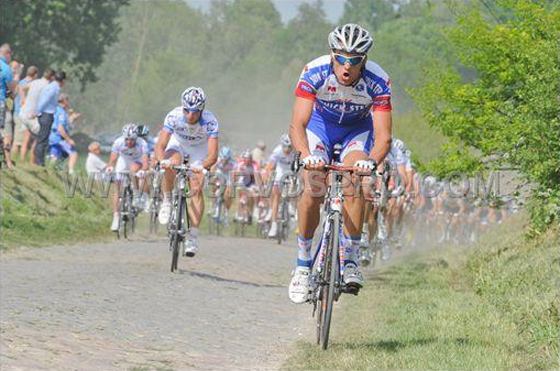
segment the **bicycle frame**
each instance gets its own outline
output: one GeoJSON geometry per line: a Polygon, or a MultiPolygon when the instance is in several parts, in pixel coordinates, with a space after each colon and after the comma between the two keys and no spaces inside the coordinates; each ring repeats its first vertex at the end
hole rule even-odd
{"type": "Polygon", "coordinates": [[[191,173],[192,173],[188,164],[187,158],[182,165],[175,165],[170,168],[178,172],[175,181],[175,187],[173,193],[173,208],[170,222],[168,225],[168,232],[170,239],[170,249],[172,252],[171,272],[177,270],[178,257],[183,254],[185,236],[190,228],[190,222],[188,212],[188,206],[187,199],[189,192],[189,186],[188,179],[191,173]]]}

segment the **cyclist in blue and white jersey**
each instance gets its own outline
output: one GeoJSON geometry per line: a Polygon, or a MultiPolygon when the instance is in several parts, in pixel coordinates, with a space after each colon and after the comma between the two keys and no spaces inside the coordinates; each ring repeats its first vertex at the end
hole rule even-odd
{"type": "Polygon", "coordinates": [[[291,167],[295,155],[291,141],[287,134],[283,134],[281,137],[281,144],[276,147],[272,152],[265,167],[266,179],[274,171],[274,181],[271,198],[271,225],[268,236],[269,238],[273,238],[277,236],[278,230],[277,217],[281,194],[284,184],[282,184],[286,179],[287,175],[292,174],[291,167]]]}
{"type": "Polygon", "coordinates": [[[119,222],[118,203],[118,194],[120,194],[120,181],[119,172],[128,171],[135,173],[138,177],[142,177],[148,169],[148,153],[146,141],[138,137],[138,126],[133,123],[127,123],[122,130],[122,136],[116,139],[112,145],[110,157],[105,171],[109,174],[115,172],[117,175],[117,189],[113,195],[113,219],[111,227],[111,231],[117,231],[119,222]]]}
{"type": "Polygon", "coordinates": [[[412,152],[408,147],[402,140],[397,138],[393,138],[392,145],[393,146],[400,150],[406,159],[405,167],[406,181],[407,186],[406,189],[407,194],[411,193],[413,190],[414,183],[415,165],[412,159],[412,152]]]}
{"type": "MultiPolygon", "coordinates": [[[[227,224],[229,210],[233,202],[231,195],[230,173],[235,169],[236,163],[233,157],[233,153],[230,147],[224,146],[220,148],[218,160],[212,167],[211,170],[214,174],[215,180],[211,185],[211,195],[220,197],[223,196],[218,193],[223,191],[223,195],[225,209],[225,220],[227,224]]],[[[215,217],[217,217],[218,210],[215,202],[210,212],[215,217]]]]}
{"type": "MultiPolygon", "coordinates": [[[[335,29],[328,37],[331,53],[313,60],[305,66],[298,82],[290,134],[295,150],[301,152],[302,160],[308,169],[319,170],[332,158],[334,144],[342,144],[341,161],[348,166],[353,166],[357,172],[365,174],[373,171],[390,150],[392,117],[390,78],[377,63],[367,60],[367,53],[374,42],[368,31],[355,24],[346,24],[335,29]]],[[[297,266],[289,287],[289,298],[296,303],[308,301],[310,268],[312,259],[310,251],[312,239],[320,219],[320,206],[324,198],[324,185],[316,187],[317,181],[325,182],[324,172],[303,171],[304,189],[298,205],[298,222],[299,226],[297,266]]],[[[363,219],[363,192],[355,196],[351,186],[345,190],[344,235],[342,240],[346,249],[344,283],[358,288],[363,285],[363,278],[356,265],[363,219]]]]}
{"type": "Polygon", "coordinates": [[[150,166],[153,166],[155,163],[155,149],[156,139],[150,135],[149,129],[149,125],[138,125],[138,136],[146,141],[148,150],[148,155],[150,166]]]}
{"type": "Polygon", "coordinates": [[[205,110],[206,96],[203,90],[198,87],[189,87],[181,94],[181,101],[182,105],[175,108],[169,112],[165,119],[163,129],[158,137],[155,149],[156,158],[166,170],[162,186],[164,196],[159,214],[159,220],[161,224],[168,224],[171,213],[171,194],[173,189],[176,173],[168,166],[182,164],[184,159],[188,157],[190,166],[195,174],[188,179],[191,193],[189,210],[190,224],[189,236],[185,250],[187,257],[193,257],[198,250],[198,231],[204,212],[204,203],[202,189],[204,174],[216,161],[218,156],[218,121],[212,112],[205,110]]]}

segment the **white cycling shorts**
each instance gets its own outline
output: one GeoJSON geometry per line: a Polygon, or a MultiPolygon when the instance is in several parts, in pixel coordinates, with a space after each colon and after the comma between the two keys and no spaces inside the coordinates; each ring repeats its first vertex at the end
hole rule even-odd
{"type": "Polygon", "coordinates": [[[208,144],[204,142],[198,145],[188,145],[181,143],[173,134],[169,141],[165,150],[165,155],[167,157],[174,153],[180,153],[183,159],[188,156],[190,165],[202,165],[202,162],[207,158],[208,154],[208,144]]]}

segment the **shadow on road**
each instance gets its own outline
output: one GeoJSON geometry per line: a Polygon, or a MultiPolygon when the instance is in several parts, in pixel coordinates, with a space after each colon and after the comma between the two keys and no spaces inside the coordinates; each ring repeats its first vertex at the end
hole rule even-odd
{"type": "Polygon", "coordinates": [[[175,273],[182,274],[189,274],[189,275],[205,279],[209,279],[214,281],[231,283],[249,286],[261,288],[285,288],[285,285],[269,284],[261,284],[253,282],[239,280],[226,278],[219,276],[207,273],[196,272],[180,269],[175,273]]]}

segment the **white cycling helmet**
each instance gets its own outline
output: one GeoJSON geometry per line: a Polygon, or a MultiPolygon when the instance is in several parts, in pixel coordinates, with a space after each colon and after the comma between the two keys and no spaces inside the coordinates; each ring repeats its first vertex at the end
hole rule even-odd
{"type": "Polygon", "coordinates": [[[138,136],[138,127],[136,124],[132,123],[128,123],[124,125],[122,130],[122,134],[125,139],[136,139],[138,136]]]}
{"type": "Polygon", "coordinates": [[[241,157],[243,159],[251,159],[252,161],[252,154],[250,150],[249,149],[245,149],[241,154],[240,158],[241,157]]]}
{"type": "Polygon", "coordinates": [[[328,38],[329,45],[332,50],[338,50],[353,53],[366,54],[373,45],[373,39],[367,30],[356,24],[351,23],[336,27],[329,35],[328,38]]]}
{"type": "Polygon", "coordinates": [[[283,134],[281,137],[281,145],[284,146],[292,146],[292,143],[290,138],[288,134],[283,134]]]}
{"type": "Polygon", "coordinates": [[[182,93],[181,98],[182,105],[184,109],[191,110],[197,110],[201,111],[205,108],[206,96],[202,88],[196,87],[189,87],[182,93]]]}

